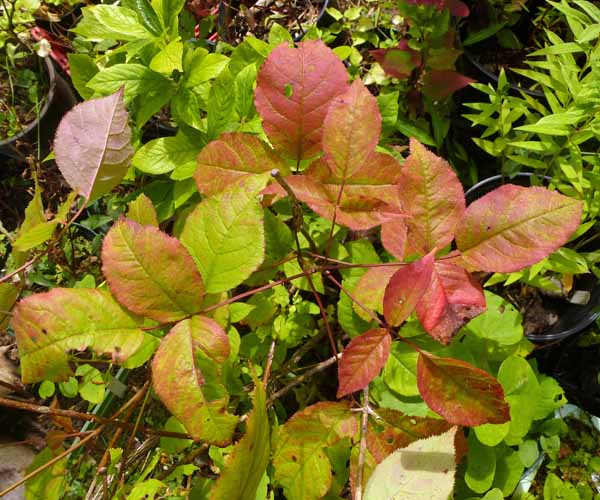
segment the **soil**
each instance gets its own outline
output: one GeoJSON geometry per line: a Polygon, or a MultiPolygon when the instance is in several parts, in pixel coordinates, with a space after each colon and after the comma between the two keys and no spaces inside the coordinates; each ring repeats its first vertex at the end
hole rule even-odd
{"type": "Polygon", "coordinates": [[[316,23],[323,7],[324,0],[260,0],[257,2],[235,1],[228,3],[224,15],[218,14],[221,19],[219,23],[222,27],[221,35],[226,42],[236,45],[240,43],[247,34],[251,34],[260,39],[266,40],[269,32],[274,23],[278,23],[288,30],[295,37],[301,37],[304,33],[304,29],[316,23]]]}
{"type": "Polygon", "coordinates": [[[31,56],[15,61],[15,67],[8,71],[6,67],[11,67],[11,62],[3,60],[0,66],[0,141],[15,136],[35,120],[44,105],[48,94],[49,84],[43,61],[36,54],[31,56]]]}
{"type": "Polygon", "coordinates": [[[544,498],[543,490],[545,481],[549,472],[556,474],[561,480],[569,482],[575,486],[580,485],[587,485],[592,491],[596,491],[597,485],[591,480],[591,475],[594,471],[587,464],[592,457],[600,457],[600,441],[597,436],[597,431],[575,418],[566,418],[565,422],[568,428],[567,434],[561,437],[561,444],[556,468],[550,469],[546,467],[548,459],[542,465],[537,475],[530,491],[537,498],[544,498]]]}

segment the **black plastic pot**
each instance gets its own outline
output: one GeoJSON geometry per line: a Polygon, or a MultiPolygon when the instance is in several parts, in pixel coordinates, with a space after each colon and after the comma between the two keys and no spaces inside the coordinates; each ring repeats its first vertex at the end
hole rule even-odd
{"type": "Polygon", "coordinates": [[[52,141],[59,123],[64,114],[77,103],[77,99],[68,82],[59,75],[51,59],[47,57],[44,61],[49,83],[49,89],[46,101],[39,114],[39,118],[32,122],[17,135],[0,142],[0,160],[3,157],[12,158],[19,161],[24,161],[25,159],[19,148],[19,143],[25,143],[31,145],[36,145],[39,137],[40,156],[42,160],[50,152],[52,141]]]}
{"type": "MultiPolygon", "coordinates": [[[[600,281],[592,274],[578,276],[576,281],[577,289],[591,293],[587,304],[583,305],[573,304],[564,301],[562,314],[556,324],[542,333],[525,335],[529,340],[537,344],[546,344],[552,342],[561,341],[586,329],[600,316],[600,281]]],[[[500,186],[509,183],[530,187],[533,174],[529,173],[520,173],[512,179],[499,175],[481,181],[468,190],[465,195],[468,204],[500,186]]],[[[551,177],[542,177],[546,182],[550,182],[551,177]]]]}

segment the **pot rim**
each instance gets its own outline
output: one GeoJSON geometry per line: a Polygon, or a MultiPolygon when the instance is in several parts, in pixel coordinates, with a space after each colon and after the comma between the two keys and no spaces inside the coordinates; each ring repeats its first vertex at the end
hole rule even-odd
{"type": "Polygon", "coordinates": [[[46,115],[53,101],[56,90],[56,71],[50,57],[42,57],[45,64],[49,80],[49,90],[48,90],[46,102],[40,111],[38,117],[31,122],[17,134],[0,141],[0,148],[5,147],[21,139],[31,133],[38,125],[42,117],[46,115]]]}

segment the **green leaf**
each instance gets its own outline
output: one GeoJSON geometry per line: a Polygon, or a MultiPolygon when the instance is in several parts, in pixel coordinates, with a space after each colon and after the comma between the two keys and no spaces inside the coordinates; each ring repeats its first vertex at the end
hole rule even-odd
{"type": "Polygon", "coordinates": [[[154,389],[165,405],[195,439],[222,446],[228,445],[238,421],[237,417],[227,412],[228,394],[221,380],[221,366],[228,358],[230,351],[229,340],[224,330],[212,319],[202,316],[195,316],[177,324],[164,338],[152,362],[152,377],[154,389]]]}
{"type": "Polygon", "coordinates": [[[204,282],[207,293],[218,293],[229,290],[240,284],[258,268],[264,259],[265,243],[263,220],[263,210],[257,198],[259,193],[269,180],[269,174],[263,174],[242,179],[229,188],[199,204],[187,218],[181,236],[181,240],[195,260],[204,282]]]}
{"type": "Polygon", "coordinates": [[[394,342],[388,359],[382,373],[383,379],[387,386],[399,394],[406,396],[419,396],[419,391],[417,385],[417,361],[418,355],[417,351],[407,344],[403,342],[394,342]]]}
{"type": "Polygon", "coordinates": [[[152,34],[146,30],[144,26],[140,23],[135,11],[127,8],[114,5],[97,5],[89,7],[84,7],[82,10],[83,18],[72,31],[78,35],[88,39],[97,41],[112,40],[133,41],[151,38],[152,34]]]}
{"type": "Polygon", "coordinates": [[[82,398],[87,401],[94,404],[99,404],[104,400],[105,392],[105,384],[100,371],[89,364],[78,365],[75,375],[82,378],[79,384],[78,391],[82,398]]]}
{"type": "Polygon", "coordinates": [[[531,467],[537,459],[539,455],[538,445],[536,441],[529,439],[520,444],[519,449],[519,456],[522,462],[525,467],[531,467]]]}
{"type": "Polygon", "coordinates": [[[77,54],[69,53],[68,55],[69,65],[71,73],[71,80],[75,88],[81,97],[86,100],[90,99],[93,95],[93,91],[87,88],[87,84],[99,71],[99,70],[93,59],[87,54],[77,54]]]}
{"type": "Polygon", "coordinates": [[[174,40],[163,48],[154,56],[149,65],[150,69],[166,76],[170,76],[175,71],[183,72],[182,62],[183,56],[183,43],[179,40],[174,40]]]}
{"type": "Polygon", "coordinates": [[[128,0],[128,4],[138,13],[140,20],[149,32],[158,37],[162,35],[162,27],[159,18],[148,0],[128,0]]]}
{"type": "Polygon", "coordinates": [[[454,440],[458,428],[454,427],[441,435],[415,441],[405,448],[394,452],[379,464],[372,473],[365,487],[364,500],[373,500],[409,498],[419,500],[447,500],[453,491],[455,471],[455,455],[454,440]]]}
{"type": "Polygon", "coordinates": [[[517,309],[511,304],[501,297],[485,290],[485,296],[487,307],[486,311],[473,319],[467,324],[466,329],[469,334],[475,335],[483,339],[487,339],[502,345],[512,345],[518,343],[523,337],[523,320],[521,315],[517,309]]]}
{"type": "Polygon", "coordinates": [[[211,496],[215,500],[241,500],[252,499],[256,497],[258,487],[265,472],[270,458],[270,426],[266,408],[266,396],[264,388],[259,380],[255,380],[255,388],[253,400],[253,409],[249,416],[246,433],[242,439],[237,443],[232,452],[226,459],[225,467],[216,483],[211,496]]]}
{"type": "Polygon", "coordinates": [[[129,495],[127,496],[127,500],[143,500],[149,498],[156,498],[158,494],[162,489],[166,488],[166,484],[157,479],[151,478],[137,483],[133,488],[129,495]]]}
{"type": "Polygon", "coordinates": [[[33,295],[19,302],[15,308],[11,324],[15,331],[21,362],[21,370],[24,383],[32,383],[44,380],[64,381],[72,374],[66,353],[70,350],[80,350],[89,347],[99,354],[110,353],[116,362],[122,362],[135,353],[142,343],[144,334],[141,329],[141,319],[134,317],[119,305],[107,291],[92,289],[69,289],[55,288],[49,292],[33,295]]]}
{"type": "Polygon", "coordinates": [[[491,486],[494,478],[496,466],[496,455],[493,447],[486,446],[478,440],[475,433],[471,431],[468,437],[468,459],[467,470],[465,474],[465,480],[470,489],[478,493],[485,493],[491,486]]]}
{"type": "Polygon", "coordinates": [[[88,82],[87,87],[102,95],[106,95],[111,94],[124,87],[125,104],[129,103],[136,97],[141,95],[144,101],[157,95],[172,92],[172,85],[171,81],[162,75],[140,64],[132,63],[126,64],[117,64],[104,69],[98,73],[88,82]]]}
{"type": "Polygon", "coordinates": [[[235,103],[231,90],[234,85],[234,81],[232,75],[228,70],[223,70],[214,81],[210,89],[208,105],[207,106],[207,135],[209,139],[216,139],[220,133],[226,131],[233,114],[235,103]]]}
{"type": "Polygon", "coordinates": [[[141,225],[148,225],[158,227],[156,211],[152,202],[145,194],[141,193],[136,199],[128,203],[127,218],[141,225]]]}
{"type": "Polygon", "coordinates": [[[357,415],[351,412],[347,403],[320,402],[297,413],[279,429],[278,433],[273,438],[273,465],[275,470],[274,479],[283,488],[286,500],[311,500],[321,498],[328,492],[332,482],[331,464],[324,450],[345,438],[353,438],[358,429],[357,415]]]}
{"type": "Polygon", "coordinates": [[[229,62],[229,58],[223,54],[213,53],[206,53],[196,49],[192,58],[189,69],[186,72],[185,86],[189,88],[195,87],[210,80],[218,77],[223,71],[229,62]]]}
{"type": "MultiPolygon", "coordinates": [[[[163,451],[170,454],[175,454],[179,453],[188,447],[193,443],[194,440],[169,437],[164,437],[160,436],[160,446],[163,451]]],[[[164,431],[184,433],[187,432],[184,426],[175,417],[170,416],[164,426],[164,431]]]]}
{"type": "Polygon", "coordinates": [[[127,171],[133,152],[131,145],[131,131],[128,125],[128,115],[123,102],[123,91],[119,91],[105,98],[94,99],[77,105],[63,117],[57,131],[54,143],[57,164],[62,174],[71,187],[91,201],[106,193],[121,182],[127,171]]]}
{"type": "Polygon", "coordinates": [[[40,385],[38,389],[38,393],[40,397],[40,398],[45,399],[52,397],[54,395],[56,388],[54,383],[50,381],[46,380],[44,380],[40,385]]]}
{"type": "Polygon", "coordinates": [[[195,144],[184,134],[180,132],[175,137],[162,137],[150,141],[137,150],[132,160],[132,165],[139,170],[146,173],[154,175],[158,175],[170,172],[177,168],[189,170],[190,172],[194,171],[196,164],[196,157],[201,149],[201,145],[195,144]]]}
{"type": "Polygon", "coordinates": [[[177,23],[178,17],[184,6],[186,0],[151,0],[151,6],[156,13],[165,29],[166,30],[172,33],[178,31],[177,23]]]}
{"type": "Polygon", "coordinates": [[[19,287],[11,283],[0,283],[0,332],[3,332],[9,321],[10,317],[10,313],[19,295],[19,287]]]}
{"type": "MultiPolygon", "coordinates": [[[[29,480],[25,484],[25,500],[38,500],[43,498],[45,500],[58,500],[63,496],[66,486],[66,476],[67,472],[66,468],[68,457],[64,457],[29,480]]],[[[37,454],[37,455],[26,470],[26,474],[32,472],[47,463],[64,450],[60,447],[54,451],[47,447],[37,454]]]]}
{"type": "Polygon", "coordinates": [[[510,496],[516,487],[522,475],[524,468],[519,457],[519,452],[507,447],[495,447],[496,457],[496,472],[492,486],[501,490],[504,497],[510,496]]]}
{"type": "Polygon", "coordinates": [[[268,35],[268,43],[275,47],[283,43],[285,43],[289,45],[293,45],[293,39],[290,33],[281,25],[277,23],[273,23],[268,35]]]}
{"type": "Polygon", "coordinates": [[[235,111],[240,119],[250,118],[253,113],[254,108],[253,97],[254,86],[256,81],[257,73],[256,64],[250,64],[240,71],[235,77],[235,111]]]}
{"type": "Polygon", "coordinates": [[[132,311],[162,322],[175,321],[200,311],[204,295],[202,279],[194,265],[192,258],[177,239],[169,236],[153,226],[142,226],[132,221],[121,219],[111,229],[104,240],[102,251],[103,271],[112,292],[119,301],[132,311]]]}

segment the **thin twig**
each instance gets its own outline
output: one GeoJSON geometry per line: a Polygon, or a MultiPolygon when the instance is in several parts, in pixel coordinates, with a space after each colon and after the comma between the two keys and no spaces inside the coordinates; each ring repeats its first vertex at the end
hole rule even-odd
{"type": "Polygon", "coordinates": [[[274,356],[276,343],[274,339],[270,346],[269,351],[267,357],[267,361],[263,378],[263,387],[267,387],[268,382],[270,375],[274,356]]]}
{"type": "Polygon", "coordinates": [[[303,374],[293,380],[281,389],[270,396],[267,402],[267,407],[271,406],[273,402],[288,392],[293,388],[312,376],[324,370],[335,363],[341,358],[342,354],[339,353],[319,363],[303,374]]]}
{"type": "Polygon", "coordinates": [[[362,500],[362,487],[365,461],[366,443],[368,428],[369,404],[369,386],[367,385],[363,390],[363,407],[361,413],[361,430],[358,461],[357,468],[357,474],[355,484],[355,500],[362,500]]]}

